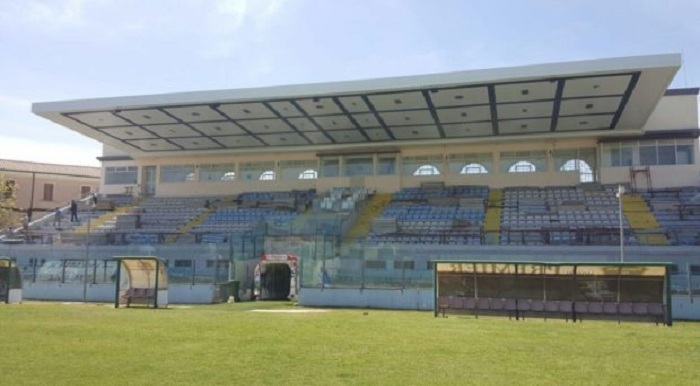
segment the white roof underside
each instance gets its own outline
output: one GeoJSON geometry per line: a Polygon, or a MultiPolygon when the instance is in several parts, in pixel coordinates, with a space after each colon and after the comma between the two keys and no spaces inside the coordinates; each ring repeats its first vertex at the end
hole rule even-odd
{"type": "Polygon", "coordinates": [[[34,113],[136,157],[150,156],[271,151],[329,150],[356,147],[508,140],[521,138],[601,136],[639,133],[680,67],[680,54],[605,59],[426,75],[342,82],[227,90],[205,91],[39,103],[31,106],[34,113]]]}

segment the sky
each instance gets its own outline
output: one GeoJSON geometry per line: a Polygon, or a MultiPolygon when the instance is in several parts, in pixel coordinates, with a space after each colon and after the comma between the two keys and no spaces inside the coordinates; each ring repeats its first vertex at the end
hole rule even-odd
{"type": "Polygon", "coordinates": [[[37,0],[0,0],[0,158],[77,165],[99,166],[100,143],[31,113],[31,103],[89,98],[337,81],[421,74],[637,55],[683,53],[684,64],[670,87],[700,87],[700,1],[696,0],[489,0],[37,0]]]}

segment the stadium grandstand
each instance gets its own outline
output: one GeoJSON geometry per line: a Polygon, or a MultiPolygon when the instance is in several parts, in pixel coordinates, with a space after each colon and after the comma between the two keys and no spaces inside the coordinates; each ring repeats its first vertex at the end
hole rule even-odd
{"type": "MultiPolygon", "coordinates": [[[[249,299],[265,294],[297,294],[302,305],[434,309],[433,268],[435,261],[628,262],[671,263],[670,287],[675,318],[700,318],[700,309],[692,299],[700,292],[700,265],[695,252],[700,242],[700,169],[698,165],[698,88],[668,89],[681,64],[681,55],[671,54],[594,60],[357,81],[34,103],[33,113],[103,143],[102,174],[97,201],[81,207],[91,220],[52,237],[42,237],[42,222],[32,222],[26,243],[1,245],[1,255],[14,257],[22,268],[26,298],[107,301],[113,297],[115,256],[157,256],[168,264],[169,303],[212,302],[229,297],[249,299]]],[[[589,299],[604,299],[609,290],[595,281],[587,290],[589,299]]]]}

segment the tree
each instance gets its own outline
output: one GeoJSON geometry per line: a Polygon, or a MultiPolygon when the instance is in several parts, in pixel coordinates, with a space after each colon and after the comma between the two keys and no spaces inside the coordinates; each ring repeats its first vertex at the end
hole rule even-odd
{"type": "Polygon", "coordinates": [[[3,175],[0,174],[0,229],[4,229],[9,226],[14,226],[18,225],[20,215],[15,208],[16,198],[16,187],[14,181],[8,179],[3,175]]]}

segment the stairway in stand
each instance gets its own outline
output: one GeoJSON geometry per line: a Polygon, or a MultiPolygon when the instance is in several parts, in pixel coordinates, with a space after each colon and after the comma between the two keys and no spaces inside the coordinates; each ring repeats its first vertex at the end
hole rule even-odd
{"type": "Polygon", "coordinates": [[[501,211],[503,195],[502,191],[499,189],[491,189],[489,193],[484,223],[484,231],[485,235],[484,244],[495,245],[499,244],[500,234],[501,211]]]}
{"type": "Polygon", "coordinates": [[[177,230],[175,235],[171,234],[166,237],[164,243],[168,244],[173,243],[179,239],[182,236],[189,233],[193,229],[199,225],[210,215],[217,209],[214,208],[209,208],[192,219],[177,230]]]}
{"type": "Polygon", "coordinates": [[[381,193],[376,193],[369,201],[358,217],[353,225],[344,236],[343,243],[352,243],[359,239],[365,238],[370,234],[372,221],[382,212],[391,201],[392,197],[391,194],[381,193]]]}
{"type": "Polygon", "coordinates": [[[669,242],[665,234],[664,229],[660,226],[643,197],[637,194],[626,194],[622,196],[622,203],[623,213],[630,227],[634,232],[640,243],[644,245],[669,245],[669,242]]]}
{"type": "MultiPolygon", "coordinates": [[[[115,228],[113,225],[119,215],[129,213],[134,207],[139,206],[140,200],[135,200],[131,205],[125,206],[117,207],[112,211],[107,212],[103,214],[97,218],[91,219],[90,224],[91,231],[102,228],[110,228],[110,224],[112,225],[111,228],[115,228]]],[[[73,231],[74,234],[78,234],[85,235],[87,232],[87,221],[83,221],[80,226],[76,227],[73,231]]]]}

